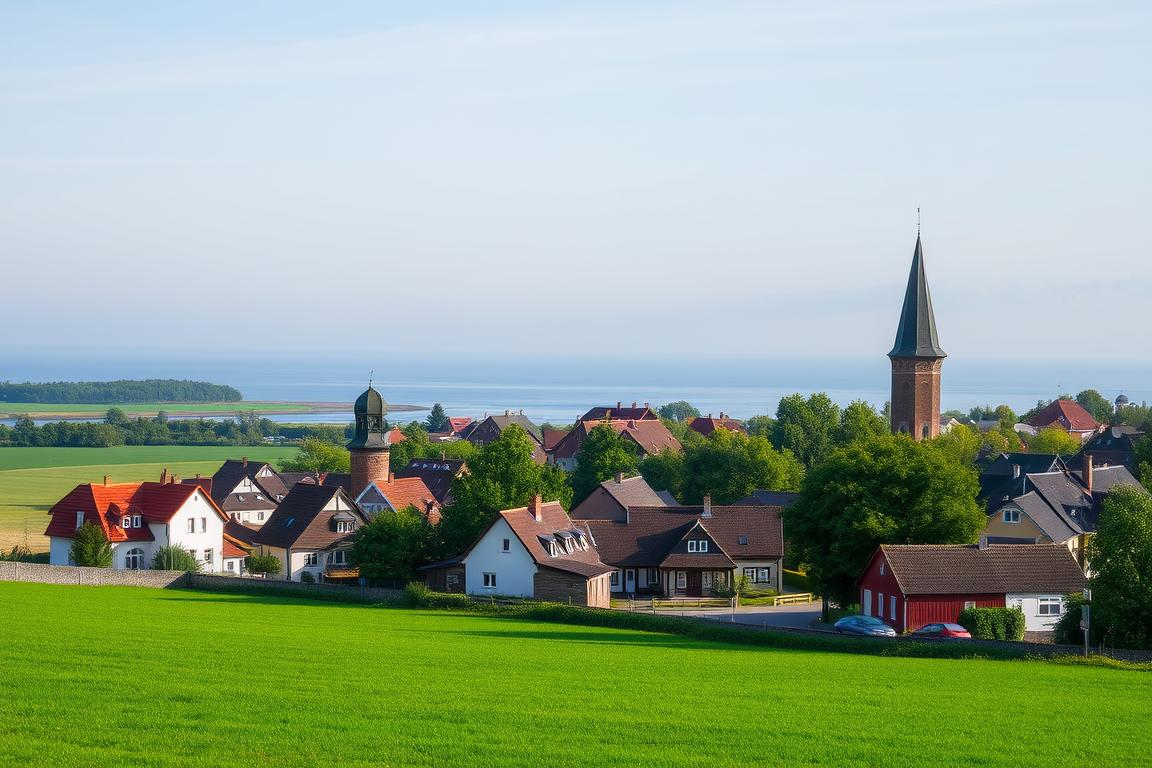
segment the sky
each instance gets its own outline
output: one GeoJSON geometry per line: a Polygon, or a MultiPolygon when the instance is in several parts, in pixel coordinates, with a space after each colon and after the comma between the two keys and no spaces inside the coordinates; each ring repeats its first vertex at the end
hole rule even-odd
{"type": "Polygon", "coordinates": [[[1124,359],[1152,325],[1143,302],[1152,292],[1152,149],[1152,3],[974,0],[903,2],[435,2],[45,2],[0,1],[0,350],[244,353],[248,349],[389,354],[740,356],[757,359],[885,354],[892,343],[921,211],[925,257],[943,347],[952,357],[1124,359]]]}

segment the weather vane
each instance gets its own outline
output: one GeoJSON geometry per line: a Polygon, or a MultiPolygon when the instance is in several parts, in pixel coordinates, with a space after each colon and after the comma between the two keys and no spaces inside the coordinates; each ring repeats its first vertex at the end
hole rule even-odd
{"type": "Polygon", "coordinates": [[[920,207],[917,207],[917,233],[919,238],[921,227],[921,218],[920,207]]]}
{"type": "Polygon", "coordinates": [[[369,388],[371,388],[373,380],[374,374],[374,369],[370,369],[369,381],[368,384],[369,388]]]}

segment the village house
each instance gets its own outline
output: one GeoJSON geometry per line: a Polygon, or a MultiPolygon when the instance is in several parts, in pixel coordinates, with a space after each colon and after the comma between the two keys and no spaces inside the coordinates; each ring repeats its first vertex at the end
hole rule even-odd
{"type": "Polygon", "coordinates": [[[1086,583],[1085,575],[1067,549],[1059,546],[998,545],[983,543],[976,545],[880,545],[857,581],[863,615],[879,617],[900,632],[912,631],[928,623],[955,623],[963,609],[971,607],[1019,608],[1024,614],[1027,632],[1050,632],[1065,609],[1065,595],[1082,591],[1086,583]]]}
{"type": "Polygon", "coordinates": [[[1135,445],[1146,436],[1144,432],[1128,425],[1119,425],[1104,428],[1086,441],[1080,451],[1067,462],[1071,466],[1083,466],[1083,455],[1090,455],[1097,468],[1121,464],[1131,472],[1137,471],[1135,445]]]}
{"type": "Polygon", "coordinates": [[[1052,427],[1058,428],[1078,438],[1083,442],[1099,431],[1101,426],[1087,410],[1074,400],[1059,399],[1054,401],[1024,422],[1037,431],[1052,427]]]}
{"type": "Polygon", "coordinates": [[[718,418],[713,418],[712,413],[704,417],[695,417],[689,423],[689,428],[705,437],[709,436],[718,429],[723,429],[742,434],[747,434],[745,427],[741,422],[728,416],[721,411],[718,418]]]}
{"type": "Polygon", "coordinates": [[[683,446],[659,419],[627,420],[614,419],[597,421],[587,420],[578,422],[555,446],[548,458],[550,462],[569,472],[575,471],[579,452],[592,429],[598,426],[607,425],[633,446],[639,460],[664,450],[681,451],[683,446]]]}
{"type": "Polygon", "coordinates": [[[512,596],[604,608],[610,607],[609,574],[614,570],[600,561],[594,541],[585,529],[572,521],[558,502],[544,502],[538,495],[526,507],[504,510],[463,556],[423,570],[430,585],[449,582],[449,577],[462,573],[467,594],[512,596]]]}
{"type": "Polygon", "coordinates": [[[1134,476],[1123,466],[1095,467],[1090,456],[1085,455],[1082,471],[1071,471],[1057,459],[1050,471],[1024,473],[1019,464],[1013,465],[1012,473],[987,498],[989,521],[982,533],[989,541],[999,544],[1060,544],[1068,549],[1084,569],[1088,565],[1084,555],[1087,538],[1095,532],[1102,504],[1113,488],[1124,485],[1144,490],[1134,476]]]}
{"type": "Polygon", "coordinates": [[[245,525],[258,528],[264,523],[287,493],[288,487],[274,469],[265,462],[248,462],[247,456],[239,460],[227,459],[206,483],[200,478],[184,479],[185,483],[202,485],[211,495],[215,503],[230,517],[245,525]]]}
{"type": "Polygon", "coordinates": [[[616,473],[614,477],[601,483],[592,493],[572,509],[571,514],[572,519],[625,520],[627,516],[627,509],[632,506],[654,507],[665,506],[676,506],[679,502],[666,491],[654,491],[642,476],[626,477],[621,473],[616,473]]]}
{"type": "Polygon", "coordinates": [[[613,567],[611,586],[613,593],[676,596],[706,596],[730,588],[736,575],[745,576],[752,587],[780,591],[784,551],[783,526],[779,507],[755,506],[713,506],[707,496],[702,506],[662,506],[628,507],[624,519],[583,520],[596,543],[603,562],[613,567]]]}
{"type": "Polygon", "coordinates": [[[659,414],[650,407],[650,403],[645,402],[641,407],[634,400],[629,407],[624,405],[622,401],[618,401],[615,407],[607,406],[597,406],[590,409],[575,421],[590,421],[619,420],[628,421],[638,421],[659,420],[659,414]]]}
{"type": "Polygon", "coordinates": [[[113,556],[113,567],[117,569],[149,569],[158,549],[173,545],[188,550],[206,572],[218,572],[224,569],[224,525],[229,518],[199,485],[172,482],[169,475],[167,482],[109,483],[107,477],[103,484],[88,483],[77,486],[50,509],[51,521],[44,535],[50,538],[50,563],[54,565],[72,565],[71,548],[76,531],[86,522],[100,527],[111,544],[113,556]]]}
{"type": "Polygon", "coordinates": [[[420,458],[412,459],[407,466],[395,471],[395,479],[419,478],[438,504],[443,505],[450,503],[452,485],[455,480],[468,471],[463,460],[441,458],[437,459],[433,458],[420,458]]]}
{"type": "Polygon", "coordinates": [[[305,573],[318,582],[338,571],[340,578],[346,577],[349,569],[348,554],[356,532],[369,521],[342,487],[300,483],[293,487],[277,509],[260,529],[253,534],[252,540],[261,555],[271,555],[280,560],[283,579],[299,582],[305,573]]]}
{"type": "Polygon", "coordinates": [[[391,477],[387,483],[379,484],[373,480],[355,499],[357,505],[370,519],[386,511],[396,512],[411,507],[415,509],[431,523],[436,524],[440,519],[440,505],[422,479],[418,477],[400,478],[391,477]]]}
{"type": "Polygon", "coordinates": [[[532,457],[534,462],[541,465],[547,463],[547,456],[544,449],[542,432],[538,426],[525,416],[522,411],[515,413],[507,409],[503,415],[487,416],[468,431],[465,438],[479,448],[498,439],[506,428],[514,424],[520,426],[527,434],[533,445],[533,452],[532,457]]]}

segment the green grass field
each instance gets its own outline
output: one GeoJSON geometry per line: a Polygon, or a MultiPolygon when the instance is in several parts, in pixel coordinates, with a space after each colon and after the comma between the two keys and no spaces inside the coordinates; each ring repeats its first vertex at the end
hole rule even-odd
{"type": "Polygon", "coordinates": [[[154,416],[161,410],[171,413],[233,416],[240,411],[255,411],[259,413],[280,413],[311,412],[317,410],[319,404],[288,402],[242,401],[229,403],[216,402],[212,403],[177,402],[163,403],[87,404],[29,403],[0,403],[0,417],[19,417],[25,415],[35,418],[91,417],[104,415],[111,407],[121,408],[128,416],[154,416]]]}
{"type": "Polygon", "coordinates": [[[77,484],[102,481],[106,473],[114,483],[158,479],[163,467],[183,477],[213,473],[225,459],[246,456],[253,460],[273,462],[294,453],[294,448],[231,446],[123,446],[110,448],[0,448],[0,550],[26,543],[34,551],[47,551],[48,541],[42,534],[48,523],[46,511],[77,484]]]}
{"type": "Polygon", "coordinates": [[[1147,765],[1152,744],[1152,674],[1029,662],[907,659],[738,647],[658,634],[559,625],[475,616],[201,592],[0,583],[0,604],[14,620],[0,621],[0,751],[8,765],[141,766],[537,766],[982,765],[1147,765]]]}

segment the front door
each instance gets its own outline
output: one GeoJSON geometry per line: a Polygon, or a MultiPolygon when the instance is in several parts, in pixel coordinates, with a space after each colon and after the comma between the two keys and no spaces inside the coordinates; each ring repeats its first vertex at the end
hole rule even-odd
{"type": "Polygon", "coordinates": [[[625,592],[630,594],[635,592],[636,586],[636,573],[635,569],[625,569],[625,592]]]}
{"type": "Polygon", "coordinates": [[[701,572],[697,570],[690,570],[687,574],[687,594],[691,596],[701,596],[701,572]]]}

